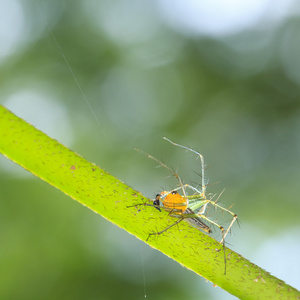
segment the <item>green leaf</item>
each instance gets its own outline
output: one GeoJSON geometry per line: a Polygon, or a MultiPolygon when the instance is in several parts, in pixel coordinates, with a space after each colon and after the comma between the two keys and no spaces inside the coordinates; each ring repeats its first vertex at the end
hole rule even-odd
{"type": "Polygon", "coordinates": [[[300,299],[300,292],[271,275],[233,251],[226,247],[227,267],[227,272],[224,276],[224,261],[222,245],[212,238],[183,222],[177,227],[170,229],[161,236],[153,236],[147,241],[149,233],[166,227],[174,222],[174,218],[169,217],[167,213],[147,206],[127,207],[136,204],[150,201],[133,189],[95,165],[35,128],[0,105],[0,152],[8,158],[92,210],[157,249],[186,267],[241,299],[300,299]]]}

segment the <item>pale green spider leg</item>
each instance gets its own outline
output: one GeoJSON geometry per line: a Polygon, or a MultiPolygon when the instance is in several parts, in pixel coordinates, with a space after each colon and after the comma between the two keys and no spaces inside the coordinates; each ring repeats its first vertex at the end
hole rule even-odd
{"type": "MultiPolygon", "coordinates": [[[[221,242],[222,244],[224,240],[237,218],[237,215],[232,212],[228,209],[227,209],[216,203],[218,199],[214,201],[210,199],[205,199],[201,193],[197,189],[192,186],[188,185],[185,186],[193,190],[196,194],[192,196],[188,196],[189,202],[190,202],[189,206],[192,210],[197,212],[197,213],[203,217],[204,214],[208,204],[210,204],[217,208],[218,208],[232,215],[232,220],[230,224],[226,230],[222,238],[221,242]],[[200,199],[196,198],[199,196],[200,199]],[[200,211],[197,210],[201,209],[200,210],[200,211]]],[[[216,223],[214,222],[210,220],[211,223],[216,223]]],[[[216,225],[216,226],[220,228],[220,226],[216,225]]],[[[206,218],[209,220],[207,217],[206,218]]]]}

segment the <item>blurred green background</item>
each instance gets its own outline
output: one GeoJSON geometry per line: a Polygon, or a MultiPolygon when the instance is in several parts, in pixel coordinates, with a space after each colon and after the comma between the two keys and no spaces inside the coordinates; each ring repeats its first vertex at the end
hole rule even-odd
{"type": "MultiPolygon", "coordinates": [[[[227,240],[231,248],[296,288],[300,289],[300,200],[300,32],[300,11],[296,1],[244,1],[240,2],[159,0],[154,1],[102,0],[43,1],[1,0],[0,5],[0,102],[18,115],[150,198],[164,189],[170,189],[178,184],[164,170],[132,148],[140,148],[175,168],[187,183],[199,182],[199,163],[192,156],[164,141],[161,137],[166,136],[178,143],[198,149],[204,155],[208,168],[206,173],[211,182],[207,191],[218,194],[224,189],[220,202],[238,214],[242,226],[234,226],[232,234],[227,240]]],[[[0,299],[142,299],[146,295],[148,299],[231,299],[235,298],[182,267],[33,176],[0,156],[0,299]]]]}

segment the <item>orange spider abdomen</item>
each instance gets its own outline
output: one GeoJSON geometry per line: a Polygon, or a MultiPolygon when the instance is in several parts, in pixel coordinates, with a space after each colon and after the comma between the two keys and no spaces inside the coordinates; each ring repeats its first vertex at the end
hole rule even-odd
{"type": "Polygon", "coordinates": [[[163,200],[162,200],[164,207],[171,209],[178,210],[179,212],[183,212],[187,209],[188,205],[187,200],[176,191],[172,191],[171,193],[167,194],[163,200]]]}

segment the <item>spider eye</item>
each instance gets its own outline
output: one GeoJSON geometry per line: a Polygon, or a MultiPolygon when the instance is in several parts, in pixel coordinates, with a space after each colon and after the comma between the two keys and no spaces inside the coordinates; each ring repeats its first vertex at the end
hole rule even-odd
{"type": "Polygon", "coordinates": [[[160,203],[159,199],[157,196],[156,198],[153,202],[154,207],[158,210],[161,211],[160,207],[159,209],[160,203]]]}
{"type": "Polygon", "coordinates": [[[172,195],[177,194],[179,193],[176,191],[172,191],[171,194],[174,194],[172,195]]]}
{"type": "Polygon", "coordinates": [[[153,205],[159,206],[160,205],[159,200],[160,199],[156,199],[153,201],[153,205]]]}

